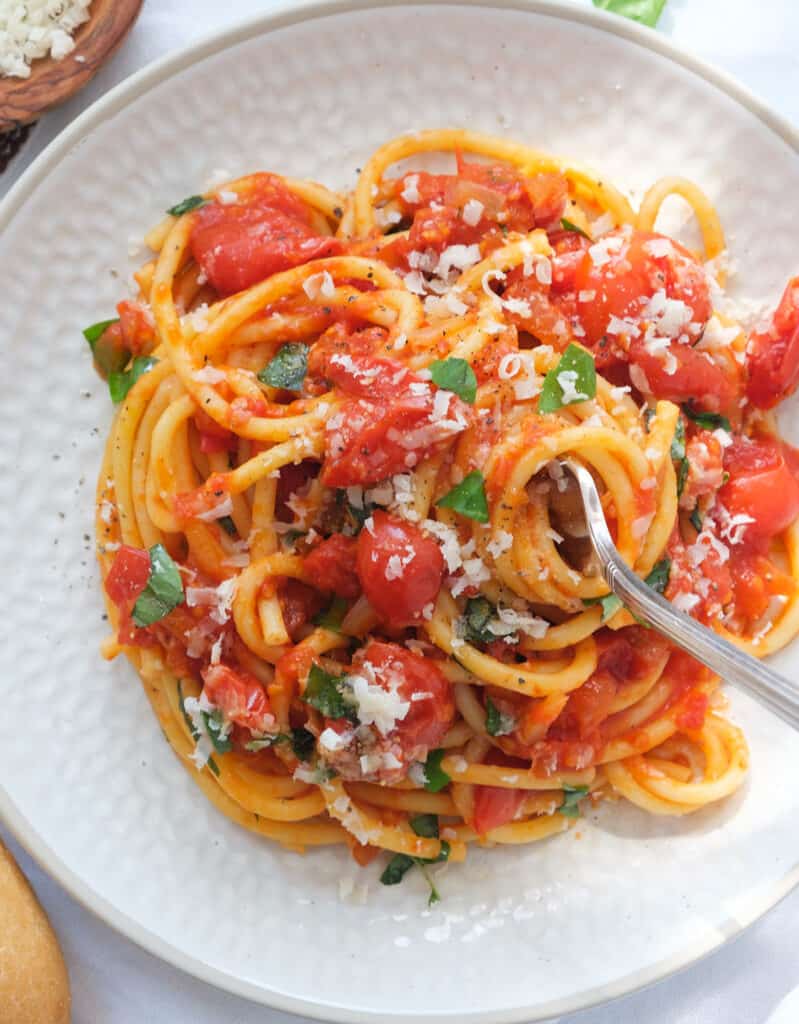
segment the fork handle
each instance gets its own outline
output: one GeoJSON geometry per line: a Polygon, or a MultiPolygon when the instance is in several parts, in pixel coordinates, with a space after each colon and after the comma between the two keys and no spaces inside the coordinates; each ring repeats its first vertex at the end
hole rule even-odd
{"type": "Polygon", "coordinates": [[[717,674],[739,687],[790,725],[799,731],[799,690],[784,677],[675,607],[642,581],[624,562],[615,546],[608,530],[596,487],[589,472],[583,467],[569,461],[569,469],[576,475],[585,506],[588,529],[603,568],[603,575],[610,588],[634,614],[650,624],[669,639],[695,657],[717,674]]]}

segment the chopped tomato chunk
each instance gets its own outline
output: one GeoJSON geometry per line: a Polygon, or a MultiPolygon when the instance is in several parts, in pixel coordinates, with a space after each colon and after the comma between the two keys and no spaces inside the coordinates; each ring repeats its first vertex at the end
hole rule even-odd
{"type": "Polygon", "coordinates": [[[105,590],[113,602],[120,607],[127,602],[135,600],[147,585],[151,570],[150,552],[122,544],[118,550],[105,581],[105,590]]]}
{"type": "Polygon", "coordinates": [[[759,408],[769,409],[794,392],[799,382],[799,277],[795,277],[788,284],[770,324],[765,330],[754,332],[749,339],[747,363],[748,371],[747,396],[752,404],[759,408]]]}
{"type": "Polygon", "coordinates": [[[336,238],[318,235],[310,226],[308,212],[302,201],[277,176],[259,173],[251,191],[234,203],[211,202],[197,211],[191,232],[190,243],[193,256],[215,289],[223,296],[243,290],[276,273],[298,266],[316,258],[338,254],[342,251],[342,243],[336,238]]]}
{"type": "Polygon", "coordinates": [[[368,678],[385,690],[395,690],[409,706],[403,718],[398,718],[390,735],[398,741],[405,761],[424,760],[429,749],[437,747],[453,721],[455,711],[450,684],[434,661],[394,643],[372,640],[356,654],[352,666],[353,673],[365,672],[368,678]]]}
{"type": "Polygon", "coordinates": [[[357,546],[357,571],[365,594],[375,610],[387,624],[396,627],[404,627],[420,621],[425,607],[432,606],[438,595],[444,573],[444,560],[438,543],[414,525],[378,509],[373,515],[371,528],[365,527],[360,533],[357,546]]]}
{"type": "Polygon", "coordinates": [[[315,547],[306,557],[304,564],[307,575],[312,584],[320,590],[348,599],[357,598],[362,590],[356,570],[356,557],[358,542],[354,537],[349,537],[339,533],[335,533],[315,547]]]}
{"type": "Polygon", "coordinates": [[[336,354],[330,358],[327,373],[346,394],[363,396],[346,399],[326,425],[325,460],[322,472],[323,482],[331,488],[374,484],[394,474],[406,472],[466,428],[469,418],[469,406],[451,393],[442,393],[397,362],[381,357],[336,354]]]}
{"type": "Polygon", "coordinates": [[[130,300],[123,300],[116,306],[119,317],[119,327],[123,344],[134,356],[151,347],[155,339],[155,325],[153,315],[147,307],[136,301],[130,300]]]}
{"type": "Polygon", "coordinates": [[[240,670],[235,670],[224,664],[218,664],[206,668],[202,673],[205,695],[210,703],[221,709],[226,719],[246,728],[257,731],[269,731],[274,727],[275,722],[264,687],[254,676],[240,670]]]}
{"type": "Polygon", "coordinates": [[[583,256],[575,276],[579,316],[586,333],[586,344],[596,346],[609,333],[616,333],[614,318],[631,320],[638,329],[655,319],[658,323],[658,334],[676,338],[684,333],[688,341],[697,341],[712,311],[708,285],[704,271],[688,250],[675,241],[653,232],[634,231],[626,226],[603,235],[583,256]]]}
{"type": "Polygon", "coordinates": [[[799,484],[794,469],[796,454],[788,446],[776,439],[765,436],[751,438],[738,436],[725,452],[724,466],[731,477],[718,493],[718,501],[732,518],[741,517],[743,541],[750,547],[767,544],[768,540],[786,529],[799,516],[799,484]]]}

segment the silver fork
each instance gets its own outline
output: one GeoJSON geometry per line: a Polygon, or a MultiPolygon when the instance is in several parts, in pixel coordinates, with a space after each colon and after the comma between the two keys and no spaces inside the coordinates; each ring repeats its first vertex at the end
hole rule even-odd
{"type": "Polygon", "coordinates": [[[603,578],[628,609],[722,677],[737,686],[793,727],[799,730],[799,690],[781,675],[724,639],[713,631],[679,610],[641,580],[624,562],[614,544],[607,526],[598,491],[590,472],[576,461],[567,459],[561,464],[575,476],[581,492],[589,535],[600,562],[603,578]]]}

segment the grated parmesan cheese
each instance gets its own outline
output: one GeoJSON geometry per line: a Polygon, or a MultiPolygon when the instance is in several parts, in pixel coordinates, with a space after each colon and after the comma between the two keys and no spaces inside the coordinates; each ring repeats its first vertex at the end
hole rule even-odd
{"type": "Polygon", "coordinates": [[[27,79],[30,75],[32,61],[49,56],[56,60],[61,60],[74,50],[75,43],[72,37],[74,30],[89,19],[91,0],[26,0],[26,3],[3,3],[0,12],[0,75],[27,79]]]}

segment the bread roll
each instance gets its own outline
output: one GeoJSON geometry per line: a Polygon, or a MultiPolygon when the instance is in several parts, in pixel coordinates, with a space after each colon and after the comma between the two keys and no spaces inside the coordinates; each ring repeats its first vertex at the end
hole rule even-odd
{"type": "Polygon", "coordinates": [[[70,1024],[70,992],[67,972],[58,941],[35,894],[9,852],[0,841],[0,1024],[70,1024]]]}

